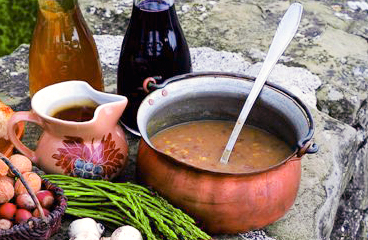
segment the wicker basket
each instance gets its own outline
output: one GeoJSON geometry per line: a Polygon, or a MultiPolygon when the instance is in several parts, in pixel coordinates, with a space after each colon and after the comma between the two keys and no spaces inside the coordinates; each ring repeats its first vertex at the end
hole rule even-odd
{"type": "Polygon", "coordinates": [[[4,161],[15,175],[20,178],[23,184],[32,198],[40,212],[41,216],[40,218],[31,217],[26,223],[14,225],[11,229],[5,230],[0,230],[0,240],[47,240],[55,233],[60,229],[62,216],[64,215],[67,205],[67,198],[63,194],[63,190],[55,185],[49,181],[44,179],[42,181],[42,189],[50,190],[54,194],[56,205],[49,215],[45,217],[41,206],[35,194],[25,181],[23,177],[18,170],[14,168],[14,167],[6,157],[0,153],[0,159],[4,161]]]}

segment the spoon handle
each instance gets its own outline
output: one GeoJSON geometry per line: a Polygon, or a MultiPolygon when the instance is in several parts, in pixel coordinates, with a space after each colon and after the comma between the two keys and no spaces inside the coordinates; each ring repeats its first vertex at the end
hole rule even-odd
{"type": "Polygon", "coordinates": [[[226,164],[240,132],[247,118],[250,111],[262,88],[272,70],[279,59],[294,36],[298,28],[300,21],[303,9],[302,5],[298,3],[293,3],[289,8],[285,14],[280,22],[264,62],[260,71],[249,94],[238,118],[227,144],[220,160],[221,163],[226,164]]]}

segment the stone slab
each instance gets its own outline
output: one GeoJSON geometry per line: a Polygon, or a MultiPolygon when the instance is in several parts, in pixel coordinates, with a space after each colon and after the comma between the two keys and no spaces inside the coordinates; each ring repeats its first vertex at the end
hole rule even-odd
{"type": "MultiPolygon", "coordinates": [[[[305,156],[302,161],[302,179],[298,196],[294,205],[282,219],[263,230],[230,236],[216,236],[215,240],[256,239],[328,239],[331,233],[340,198],[351,176],[353,162],[348,160],[355,157],[357,141],[357,134],[355,129],[330,117],[311,106],[316,125],[316,130],[314,140],[320,146],[320,150],[317,154],[305,156]]],[[[23,45],[11,55],[4,57],[0,59],[0,83],[1,89],[0,98],[18,110],[29,110],[29,101],[27,89],[27,61],[28,45],[23,45]]],[[[246,61],[240,54],[223,51],[218,51],[208,48],[192,48],[193,66],[194,71],[208,71],[212,70],[223,71],[230,71],[251,74],[256,74],[257,65],[246,61]]],[[[303,89],[295,90],[297,94],[311,104],[315,103],[315,90],[320,84],[319,78],[304,69],[279,65],[279,70],[274,72],[272,78],[285,88],[296,88],[303,86],[303,89]],[[289,75],[294,76],[291,81],[285,78],[285,72],[289,75]]],[[[112,92],[116,91],[116,72],[118,55],[120,48],[121,38],[107,35],[95,36],[101,57],[101,61],[103,66],[106,86],[112,92]]],[[[31,146],[35,146],[37,130],[34,130],[34,126],[29,126],[24,140],[31,146]]],[[[130,151],[130,168],[134,168],[137,139],[129,135],[130,142],[132,143],[130,151]]],[[[52,239],[67,239],[64,232],[57,235],[52,239]]],[[[130,178],[134,178],[134,170],[128,172],[130,178]]]]}

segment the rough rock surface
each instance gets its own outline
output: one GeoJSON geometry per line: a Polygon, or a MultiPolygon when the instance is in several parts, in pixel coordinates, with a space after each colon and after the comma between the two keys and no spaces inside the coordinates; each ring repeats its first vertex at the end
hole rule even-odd
{"type": "MultiPolygon", "coordinates": [[[[366,22],[368,11],[364,9],[364,1],[315,1],[303,0],[304,12],[298,33],[286,51],[285,56],[279,61],[288,66],[302,66],[320,77],[322,85],[318,90],[318,108],[335,118],[349,124],[354,123],[362,104],[367,97],[367,84],[368,72],[366,63],[368,59],[367,53],[368,49],[367,36],[368,28],[366,22]]],[[[257,62],[263,59],[277,27],[278,22],[290,3],[286,1],[273,1],[217,0],[204,2],[199,0],[181,0],[176,2],[176,7],[181,24],[189,45],[193,47],[210,47],[219,51],[223,50],[240,53],[246,60],[257,62]]],[[[80,4],[91,29],[97,34],[124,35],[127,26],[133,0],[118,1],[114,0],[98,1],[94,0],[90,1],[81,0],[80,4]]]]}
{"type": "MultiPolygon", "coordinates": [[[[217,240],[254,239],[306,239],[368,239],[368,192],[367,121],[368,39],[367,19],[368,11],[365,1],[314,1],[302,0],[304,12],[298,33],[272,73],[269,80],[274,82],[293,92],[311,107],[316,126],[314,141],[321,147],[317,154],[305,156],[302,161],[302,179],[298,196],[293,207],[283,218],[262,230],[230,236],[216,236],[217,240]]],[[[192,54],[194,71],[207,71],[211,70],[237,72],[255,76],[259,70],[279,20],[289,5],[289,1],[276,1],[218,0],[212,1],[182,0],[176,2],[178,14],[192,54]]],[[[106,91],[116,92],[116,67],[121,41],[129,20],[133,0],[79,0],[84,15],[95,36],[101,57],[104,72],[106,91]]],[[[28,46],[23,45],[11,55],[0,58],[0,99],[13,106],[16,111],[30,109],[27,84],[28,46]]],[[[37,130],[33,126],[28,128],[24,141],[34,148],[37,130]]],[[[130,169],[134,166],[136,147],[133,143],[130,152],[130,169]]],[[[68,239],[63,231],[51,239],[68,239]]],[[[128,173],[129,177],[134,177],[134,170],[128,173]]],[[[136,138],[130,136],[130,142],[136,142],[136,138]]]]}
{"type": "MultiPolygon", "coordinates": [[[[279,64],[269,79],[289,90],[293,90],[306,102],[310,103],[313,110],[313,116],[316,122],[316,132],[314,141],[320,145],[320,150],[317,154],[304,157],[302,161],[303,167],[303,175],[297,200],[285,217],[263,230],[231,236],[219,236],[215,239],[266,239],[271,237],[285,239],[316,239],[328,237],[332,229],[340,197],[351,175],[352,163],[350,154],[356,153],[357,143],[356,139],[357,135],[356,130],[349,126],[331,118],[314,108],[316,103],[315,90],[320,84],[320,79],[303,68],[289,67],[279,64]],[[294,76],[291,80],[285,79],[285,74],[294,76]],[[283,78],[284,81],[276,81],[283,78]]],[[[21,106],[22,110],[29,109],[29,105],[21,103],[30,101],[27,95],[27,84],[22,84],[22,89],[13,89],[20,81],[24,82],[27,77],[27,67],[26,63],[28,46],[23,45],[11,55],[1,59],[0,68],[6,69],[2,78],[4,85],[9,91],[4,93],[6,101],[15,106],[21,106]],[[15,74],[10,74],[16,70],[18,78],[14,78],[15,74]],[[24,94],[18,94],[19,90],[24,94]]],[[[237,53],[218,51],[208,48],[192,48],[193,66],[193,71],[229,71],[255,75],[258,63],[252,64],[246,61],[237,53]],[[206,65],[209,61],[211,65],[206,65]]],[[[95,36],[100,54],[105,56],[101,58],[107,88],[114,92],[116,83],[116,71],[121,38],[108,35],[95,36]]],[[[24,140],[35,147],[34,133],[29,133],[24,140]]],[[[130,149],[131,168],[134,164],[134,148],[130,149]]],[[[56,236],[60,239],[60,235],[56,236]]]]}
{"type": "MultiPolygon", "coordinates": [[[[298,33],[286,51],[285,57],[280,60],[288,66],[302,66],[319,76],[323,83],[319,91],[318,105],[319,109],[338,119],[350,124],[354,122],[361,105],[367,97],[367,84],[368,72],[366,63],[368,59],[367,27],[366,20],[368,12],[364,7],[364,1],[318,1],[302,0],[304,11],[298,33]]],[[[219,51],[223,50],[241,53],[247,61],[257,62],[263,59],[277,27],[279,20],[289,6],[289,1],[274,1],[262,0],[258,1],[234,0],[216,0],[210,1],[190,0],[179,0],[176,7],[179,18],[189,46],[194,47],[210,47],[219,51]]],[[[118,0],[92,1],[81,0],[80,4],[91,29],[97,34],[124,35],[132,7],[132,0],[116,1],[118,0]]]]}
{"type": "MultiPolygon", "coordinates": [[[[368,58],[368,26],[367,22],[368,10],[366,1],[345,1],[341,0],[327,1],[300,0],[304,7],[304,11],[298,33],[286,51],[280,62],[287,66],[301,67],[318,76],[321,81],[321,85],[317,90],[317,109],[355,128],[359,133],[359,150],[358,157],[351,160],[355,162],[355,169],[353,175],[341,202],[334,230],[333,239],[355,239],[360,237],[367,238],[368,167],[366,140],[367,136],[368,58]]],[[[254,63],[262,61],[273,36],[279,20],[289,5],[290,1],[277,1],[261,0],[257,1],[239,0],[214,0],[210,1],[190,0],[177,0],[176,7],[179,18],[189,46],[194,47],[209,47],[218,51],[229,51],[241,54],[245,60],[254,63]]],[[[123,36],[128,22],[132,0],[119,1],[115,0],[107,0],[103,4],[109,6],[107,11],[112,17],[100,21],[99,18],[104,18],[104,8],[99,1],[93,0],[89,1],[81,0],[81,5],[87,20],[95,33],[102,34],[100,22],[104,22],[103,29],[104,33],[123,36]],[[120,22],[117,29],[115,21],[118,17],[120,22]],[[91,6],[98,6],[91,12],[91,6]]]]}

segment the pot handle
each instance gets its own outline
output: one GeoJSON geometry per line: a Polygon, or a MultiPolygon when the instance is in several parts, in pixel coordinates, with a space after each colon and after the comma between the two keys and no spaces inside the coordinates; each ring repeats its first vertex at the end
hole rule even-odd
{"type": "Polygon", "coordinates": [[[303,147],[300,147],[299,151],[297,152],[297,156],[300,157],[304,155],[305,154],[313,154],[317,152],[318,152],[319,148],[319,147],[316,143],[312,143],[312,142],[308,140],[307,142],[303,144],[303,147]]]}
{"type": "Polygon", "coordinates": [[[184,74],[178,75],[177,75],[167,79],[163,82],[159,84],[156,82],[163,79],[159,76],[150,77],[146,78],[143,82],[143,89],[147,92],[145,93],[149,93],[155,90],[164,88],[169,83],[177,81],[194,77],[207,77],[205,76],[219,77],[223,76],[230,77],[242,77],[242,78],[246,77],[249,79],[254,81],[254,78],[252,77],[247,76],[234,73],[214,72],[205,72],[199,73],[192,72],[184,74]]]}
{"type": "Polygon", "coordinates": [[[277,88],[288,94],[288,96],[292,98],[303,110],[306,116],[306,117],[309,121],[309,129],[307,135],[297,143],[299,150],[297,153],[297,156],[300,157],[307,153],[308,154],[313,154],[317,152],[318,152],[319,148],[317,144],[316,143],[312,143],[312,138],[314,134],[314,123],[312,115],[305,104],[297,97],[292,94],[288,91],[284,89],[280,88],[277,88]]]}
{"type": "Polygon", "coordinates": [[[317,152],[318,152],[319,148],[319,146],[315,143],[314,143],[310,145],[309,148],[304,152],[308,154],[313,154],[317,152]]]}
{"type": "Polygon", "coordinates": [[[153,77],[150,77],[146,78],[143,82],[143,88],[146,93],[149,93],[154,90],[158,88],[156,88],[157,83],[155,78],[153,77]]]}
{"type": "Polygon", "coordinates": [[[157,80],[161,80],[161,77],[150,77],[146,78],[143,82],[143,88],[146,93],[149,93],[155,90],[164,88],[166,85],[172,82],[180,80],[185,79],[194,74],[190,73],[189,74],[185,74],[172,77],[159,84],[157,84],[157,80]]]}

